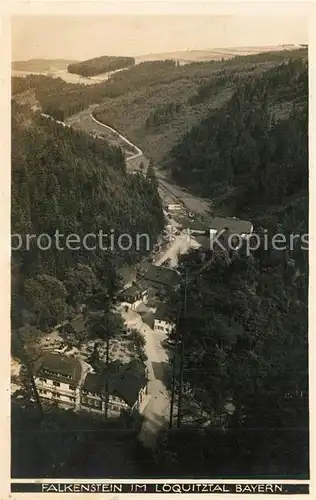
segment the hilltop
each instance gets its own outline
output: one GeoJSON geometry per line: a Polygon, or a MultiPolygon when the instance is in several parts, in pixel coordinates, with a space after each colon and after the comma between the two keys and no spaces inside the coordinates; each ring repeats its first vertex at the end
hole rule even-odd
{"type": "Polygon", "coordinates": [[[41,72],[51,72],[59,70],[65,70],[69,64],[72,64],[77,62],[76,60],[58,59],[30,59],[25,61],[12,61],[11,67],[13,71],[23,71],[40,73],[41,72]]]}
{"type": "Polygon", "coordinates": [[[111,71],[115,71],[119,69],[126,68],[135,64],[135,59],[132,57],[122,57],[106,56],[102,56],[71,64],[67,68],[69,72],[83,76],[88,77],[99,75],[111,71]]]}
{"type": "Polygon", "coordinates": [[[156,53],[146,54],[135,57],[136,63],[159,60],[171,59],[176,60],[183,64],[194,62],[200,62],[210,60],[216,60],[229,59],[238,55],[250,55],[264,52],[268,52],[284,50],[293,50],[299,47],[292,45],[281,45],[283,46],[239,47],[217,48],[198,50],[191,50],[156,53]]]}

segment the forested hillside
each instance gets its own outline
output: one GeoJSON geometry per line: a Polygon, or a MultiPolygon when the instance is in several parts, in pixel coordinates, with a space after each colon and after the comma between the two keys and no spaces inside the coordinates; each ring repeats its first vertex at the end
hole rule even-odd
{"type": "Polygon", "coordinates": [[[168,160],[170,151],[182,140],[184,135],[190,131],[193,126],[197,125],[213,111],[224,107],[231,98],[235,91],[237,86],[243,86],[256,79],[281,63],[295,57],[307,57],[307,49],[300,50],[273,52],[244,56],[237,56],[228,60],[193,63],[182,66],[171,65],[167,71],[167,65],[160,75],[155,71],[151,71],[150,66],[143,66],[144,77],[138,82],[137,86],[132,85],[135,76],[140,75],[141,70],[140,65],[127,72],[117,75],[112,95],[105,96],[103,105],[95,109],[94,113],[97,119],[119,130],[141,147],[158,165],[168,160]],[[119,78],[130,79],[131,83],[128,92],[117,91],[117,85],[119,78]]]}
{"type": "Polygon", "coordinates": [[[67,69],[71,73],[79,74],[79,75],[87,77],[93,76],[127,67],[135,64],[135,59],[132,57],[120,57],[102,56],[79,62],[69,64],[67,69]]]}
{"type": "Polygon", "coordinates": [[[181,183],[214,200],[220,213],[229,207],[231,215],[252,220],[261,245],[249,255],[245,248],[232,254],[230,260],[221,252],[215,252],[211,266],[205,266],[197,253],[182,259],[183,283],[187,275],[189,286],[183,286],[179,296],[173,298],[175,312],[182,303],[178,333],[185,338],[183,380],[186,395],[184,405],[194,402],[211,417],[204,429],[184,428],[161,437],[159,461],[167,470],[172,462],[174,475],[215,475],[219,477],[235,475],[289,477],[308,477],[308,427],[309,423],[308,404],[308,81],[307,62],[301,59],[293,59],[238,88],[227,106],[213,114],[190,132],[172,153],[173,176],[181,183]],[[275,234],[283,235],[283,249],[270,241],[275,234]],[[290,235],[298,235],[295,245],[290,235]],[[184,293],[187,305],[184,313],[184,293]]]}
{"type": "MultiPolygon", "coordinates": [[[[57,323],[68,315],[77,304],[72,295],[73,285],[68,289],[66,279],[72,269],[78,281],[88,282],[86,294],[90,288],[111,288],[111,277],[115,272],[109,261],[115,256],[121,256],[125,262],[134,263],[147,250],[142,246],[139,252],[135,247],[135,233],[150,235],[153,244],[164,223],[161,203],[154,183],[140,175],[129,176],[126,172],[122,152],[103,141],[95,140],[82,133],[76,132],[14,104],[12,105],[12,233],[23,236],[23,248],[12,252],[13,273],[12,306],[13,325],[19,325],[25,321],[34,322],[42,327],[57,323]],[[98,234],[101,229],[105,235],[113,229],[115,237],[127,232],[133,239],[132,250],[125,251],[116,246],[114,250],[86,250],[82,247],[78,250],[58,250],[55,245],[46,251],[39,249],[34,238],[31,242],[29,251],[25,249],[26,234],[49,234],[53,241],[56,229],[61,234],[78,234],[81,240],[86,233],[98,234]],[[88,266],[83,268],[77,265],[88,266]]],[[[109,245],[109,240],[105,240],[104,245],[109,245]]],[[[44,237],[43,246],[48,244],[44,237]]],[[[17,245],[17,237],[12,244],[17,245]]],[[[82,297],[77,300],[79,304],[82,297]]]]}
{"type": "MultiPolygon", "coordinates": [[[[182,404],[182,415],[186,415],[193,403],[197,415],[208,415],[208,422],[201,428],[198,418],[195,424],[185,425],[168,433],[162,432],[157,459],[162,473],[174,477],[300,477],[308,477],[309,414],[308,409],[308,269],[303,257],[288,257],[285,252],[258,252],[251,257],[235,254],[229,266],[220,254],[206,270],[196,255],[189,256],[183,264],[182,274],[188,274],[187,308],[180,318],[178,334],[185,339],[183,377],[184,396],[182,404]]],[[[184,285],[179,297],[184,301],[184,285]]]]}
{"type": "Polygon", "coordinates": [[[228,192],[231,198],[233,188],[240,210],[244,201],[247,206],[253,199],[257,204],[261,202],[276,204],[281,203],[286,195],[291,195],[306,187],[307,178],[306,165],[306,143],[303,149],[307,128],[308,70],[306,60],[297,58],[282,64],[252,79],[245,85],[239,85],[227,105],[213,113],[187,134],[171,153],[170,167],[176,181],[207,197],[215,197],[228,192]],[[302,184],[297,184],[299,174],[302,184]]]}
{"type": "Polygon", "coordinates": [[[92,104],[100,104],[104,101],[104,106],[95,111],[96,117],[124,133],[142,147],[149,156],[160,161],[193,125],[199,123],[212,109],[220,107],[230,98],[237,82],[241,81],[277,65],[295,54],[299,56],[306,54],[306,48],[293,51],[272,52],[248,56],[237,56],[229,60],[200,62],[181,66],[173,60],[144,62],[113,74],[109,80],[94,85],[70,84],[59,78],[52,78],[39,75],[31,75],[25,78],[13,77],[12,82],[12,94],[33,88],[44,113],[50,114],[57,119],[62,120],[82,110],[92,104]],[[155,129],[148,130],[146,123],[152,113],[159,112],[161,106],[167,105],[171,102],[181,106],[181,112],[172,114],[162,124],[156,123],[155,129]],[[205,86],[212,86],[212,94],[205,99],[205,86]]]}
{"type": "Polygon", "coordinates": [[[142,63],[129,69],[113,74],[110,79],[104,82],[93,85],[75,84],[68,83],[60,78],[53,78],[42,75],[30,75],[24,78],[20,77],[12,77],[12,96],[27,90],[34,90],[35,95],[41,106],[44,113],[49,114],[55,118],[62,121],[66,118],[86,108],[92,104],[101,103],[106,97],[113,98],[127,94],[134,89],[147,85],[149,86],[158,82],[165,77],[170,78],[170,71],[174,71],[177,66],[174,61],[157,61],[142,63]]]}

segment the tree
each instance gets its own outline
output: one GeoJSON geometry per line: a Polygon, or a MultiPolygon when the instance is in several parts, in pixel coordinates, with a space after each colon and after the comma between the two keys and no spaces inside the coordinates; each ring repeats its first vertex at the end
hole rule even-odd
{"type": "Polygon", "coordinates": [[[151,160],[150,163],[149,163],[146,175],[146,179],[147,179],[151,186],[154,190],[158,190],[158,184],[154,169],[153,163],[151,160]]]}
{"type": "Polygon", "coordinates": [[[31,311],[34,313],[36,325],[44,329],[50,326],[53,326],[59,323],[65,319],[67,314],[67,307],[66,302],[67,292],[65,287],[61,281],[51,276],[45,274],[43,275],[37,275],[34,279],[32,278],[26,279],[24,284],[25,292],[28,302],[31,311]]]}
{"type": "MultiPolygon", "coordinates": [[[[87,324],[89,332],[92,338],[100,339],[105,340],[106,344],[106,365],[108,366],[110,362],[110,339],[118,335],[123,331],[124,327],[124,322],[121,315],[110,310],[106,310],[102,311],[101,310],[90,313],[87,320],[87,324]]],[[[109,394],[107,378],[106,376],[105,397],[105,420],[108,416],[108,402],[109,394]]],[[[99,359],[95,358],[98,363],[99,359]]]]}
{"type": "Polygon", "coordinates": [[[68,298],[68,302],[73,306],[77,306],[85,303],[86,299],[98,290],[100,285],[97,278],[95,274],[90,266],[78,263],[77,265],[68,269],[65,274],[65,279],[64,283],[67,290],[68,298]]]}

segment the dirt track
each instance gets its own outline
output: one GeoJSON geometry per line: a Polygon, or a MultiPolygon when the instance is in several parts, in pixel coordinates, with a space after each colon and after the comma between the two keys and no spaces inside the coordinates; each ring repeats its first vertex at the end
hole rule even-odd
{"type": "MultiPolygon", "coordinates": [[[[65,123],[77,129],[80,129],[91,135],[96,134],[100,134],[111,143],[121,147],[125,155],[127,168],[130,172],[139,170],[142,162],[146,171],[149,161],[139,147],[135,145],[120,133],[107,125],[101,123],[92,116],[92,111],[97,106],[92,106],[67,119],[65,123]]],[[[157,168],[157,177],[160,189],[160,194],[167,204],[176,200],[184,205],[187,210],[194,213],[203,214],[209,210],[209,202],[190,194],[185,190],[178,186],[170,182],[165,173],[157,168]]]]}

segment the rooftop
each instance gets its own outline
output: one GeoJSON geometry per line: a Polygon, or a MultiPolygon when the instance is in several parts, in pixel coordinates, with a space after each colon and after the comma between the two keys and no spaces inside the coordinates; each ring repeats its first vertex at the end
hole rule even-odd
{"type": "Polygon", "coordinates": [[[109,395],[117,395],[123,399],[129,406],[133,406],[136,401],[137,401],[139,392],[146,384],[146,379],[145,366],[136,360],[134,360],[127,364],[111,363],[99,374],[87,374],[82,389],[89,392],[100,394],[104,394],[106,382],[107,382],[109,395]]]}
{"type": "Polygon", "coordinates": [[[147,287],[146,287],[144,283],[140,282],[137,282],[128,287],[121,291],[119,295],[122,297],[126,298],[133,297],[136,295],[145,291],[147,287]]]}
{"type": "Polygon", "coordinates": [[[151,311],[149,311],[143,315],[142,318],[143,323],[144,323],[152,329],[154,328],[154,322],[155,316],[153,312],[151,311]]]}
{"type": "Polygon", "coordinates": [[[82,366],[80,360],[75,358],[68,357],[64,355],[57,354],[51,353],[46,353],[37,360],[34,365],[33,369],[35,374],[39,376],[50,375],[52,379],[60,380],[67,382],[71,381],[79,383],[81,377],[82,371],[82,366]]]}
{"type": "Polygon", "coordinates": [[[216,217],[209,220],[209,229],[214,229],[218,231],[224,229],[228,229],[229,232],[235,234],[249,234],[253,231],[253,226],[251,222],[242,220],[235,218],[226,218],[216,217]]]}
{"type": "Polygon", "coordinates": [[[153,282],[162,285],[166,286],[173,287],[179,284],[180,279],[178,273],[172,269],[161,267],[156,266],[148,263],[147,271],[144,276],[145,282],[153,282]]]}
{"type": "Polygon", "coordinates": [[[72,328],[77,332],[80,333],[84,331],[85,329],[85,321],[81,318],[80,318],[73,320],[71,323],[72,328]]]}
{"type": "Polygon", "coordinates": [[[155,319],[164,320],[173,320],[174,322],[175,316],[166,305],[162,305],[158,307],[155,313],[155,319]]]}
{"type": "Polygon", "coordinates": [[[144,314],[148,312],[149,310],[149,308],[143,303],[141,303],[137,306],[136,311],[139,314],[144,314]]]}
{"type": "Polygon", "coordinates": [[[210,228],[209,224],[205,221],[194,220],[188,219],[183,219],[183,221],[181,221],[181,225],[183,229],[188,229],[202,231],[208,232],[210,228]]]}

